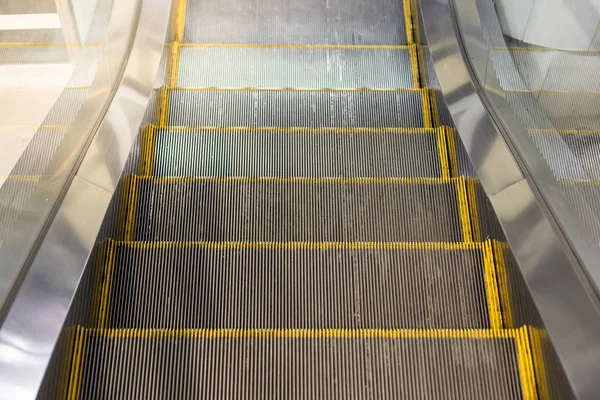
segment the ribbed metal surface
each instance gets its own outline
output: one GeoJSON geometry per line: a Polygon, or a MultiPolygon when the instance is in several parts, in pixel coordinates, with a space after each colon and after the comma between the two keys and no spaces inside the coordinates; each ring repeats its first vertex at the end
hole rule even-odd
{"type": "Polygon", "coordinates": [[[224,129],[182,130],[158,130],[156,134],[156,149],[154,155],[154,174],[158,176],[201,176],[294,177],[443,177],[438,140],[439,133],[434,130],[385,132],[373,130],[279,129],[224,129]]]}
{"type": "Polygon", "coordinates": [[[357,332],[344,338],[345,331],[326,332],[311,330],[305,332],[275,331],[262,332],[258,331],[132,331],[90,332],[82,360],[88,360],[81,372],[83,384],[78,391],[82,398],[142,398],[146,399],[179,398],[341,398],[364,399],[372,398],[407,399],[522,399],[519,379],[515,340],[511,338],[491,338],[472,332],[471,337],[443,338],[443,333],[426,337],[424,332],[399,331],[380,338],[376,332],[357,332]]]}
{"type": "Polygon", "coordinates": [[[422,92],[418,90],[400,91],[291,91],[211,90],[174,90],[170,93],[168,125],[195,127],[209,126],[310,127],[424,127],[422,101],[422,92]]]}
{"type": "Polygon", "coordinates": [[[300,2],[292,0],[270,0],[257,2],[244,0],[223,1],[219,0],[199,1],[200,0],[187,1],[184,39],[185,43],[232,43],[319,44],[399,45],[407,43],[402,0],[380,0],[375,2],[362,0],[309,0],[300,2]]]}
{"type": "Polygon", "coordinates": [[[317,48],[255,47],[181,47],[178,85],[184,87],[257,88],[281,88],[314,89],[330,88],[349,89],[363,88],[384,89],[413,88],[410,53],[408,48],[378,48],[374,49],[325,47],[317,48]]]}
{"type": "Polygon", "coordinates": [[[151,244],[132,242],[117,244],[114,257],[111,298],[106,301],[112,306],[105,326],[112,328],[334,328],[486,328],[490,326],[485,288],[484,250],[478,245],[397,244],[385,246],[336,243],[319,248],[319,244],[306,244],[306,248],[293,248],[304,244],[239,244],[177,243],[151,244]]]}
{"type": "Polygon", "coordinates": [[[584,180],[595,180],[600,179],[600,132],[574,131],[559,133],[556,131],[545,131],[541,130],[532,132],[532,138],[547,161],[555,176],[559,179],[584,180]]]}
{"type": "Polygon", "coordinates": [[[173,241],[447,241],[462,241],[463,237],[456,183],[447,181],[397,183],[393,181],[373,182],[354,182],[350,180],[316,181],[299,179],[282,181],[275,179],[185,179],[152,178],[139,180],[137,213],[134,240],[173,241]]]}

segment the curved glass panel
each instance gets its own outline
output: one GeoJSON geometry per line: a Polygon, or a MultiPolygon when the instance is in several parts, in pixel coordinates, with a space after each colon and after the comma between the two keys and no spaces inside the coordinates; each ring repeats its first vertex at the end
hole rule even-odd
{"type": "Polygon", "coordinates": [[[4,305],[19,278],[29,256],[68,183],[84,150],[89,143],[120,81],[121,68],[128,56],[128,48],[137,24],[138,0],[3,0],[0,5],[0,305],[4,305]]]}
{"type": "Polygon", "coordinates": [[[584,272],[597,289],[600,285],[600,269],[597,262],[600,257],[600,110],[600,41],[598,35],[599,11],[596,6],[582,2],[568,2],[549,0],[547,8],[540,9],[530,1],[498,0],[455,0],[454,6],[458,19],[458,27],[483,96],[517,158],[557,225],[562,235],[583,268],[584,272]],[[474,26],[482,31],[473,33],[474,26]],[[479,19],[477,23],[472,23],[474,17],[479,19]]]}

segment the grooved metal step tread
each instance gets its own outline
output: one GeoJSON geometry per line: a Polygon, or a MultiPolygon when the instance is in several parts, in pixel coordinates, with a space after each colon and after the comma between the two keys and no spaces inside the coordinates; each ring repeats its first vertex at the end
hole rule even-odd
{"type": "Polygon", "coordinates": [[[186,7],[185,29],[183,38],[186,43],[247,43],[342,44],[407,44],[404,17],[405,6],[401,0],[379,0],[375,2],[368,0],[348,0],[342,1],[306,0],[302,2],[271,0],[257,2],[240,0],[224,2],[220,0],[188,0],[186,7]]]}
{"type": "Polygon", "coordinates": [[[102,296],[100,308],[100,326],[115,328],[313,328],[501,328],[501,320],[491,244],[387,243],[182,243],[116,242],[108,246],[104,261],[104,285],[97,283],[98,296],[102,296]]]}
{"type": "MultiPolygon", "coordinates": [[[[425,90],[411,89],[389,91],[337,90],[254,90],[184,89],[178,88],[168,92],[168,126],[204,126],[275,127],[410,127],[415,128],[430,127],[428,94],[425,90]]],[[[147,115],[146,122],[154,122],[147,119],[154,115],[147,115]]]]}
{"type": "Polygon", "coordinates": [[[81,398],[142,398],[146,399],[185,398],[322,398],[328,397],[360,399],[372,398],[407,399],[531,399],[535,394],[531,356],[525,330],[496,331],[424,330],[306,330],[127,330],[79,331],[75,345],[77,349],[71,371],[72,393],[81,398]]]}
{"type": "Polygon", "coordinates": [[[175,129],[154,129],[150,134],[155,134],[153,165],[153,174],[159,176],[250,176],[293,177],[349,176],[360,177],[428,177],[439,178],[448,176],[444,133],[441,129],[392,131],[339,129],[310,129],[224,128],[175,129]]]}
{"type": "Polygon", "coordinates": [[[415,241],[431,242],[435,241],[458,242],[471,239],[470,226],[464,180],[386,179],[235,178],[144,178],[133,177],[127,214],[131,216],[127,240],[168,241],[415,241]]]}
{"type": "Polygon", "coordinates": [[[210,47],[181,47],[180,52],[177,85],[181,87],[262,88],[290,88],[313,89],[329,88],[342,89],[368,88],[379,89],[417,88],[416,53],[408,47],[400,48],[338,48],[334,47],[298,48],[260,47],[210,47]]]}

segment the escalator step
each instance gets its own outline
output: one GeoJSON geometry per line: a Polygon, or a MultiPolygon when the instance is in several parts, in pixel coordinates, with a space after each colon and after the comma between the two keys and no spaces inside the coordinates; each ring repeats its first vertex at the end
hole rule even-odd
{"type": "Polygon", "coordinates": [[[178,87],[261,88],[283,88],[316,89],[326,88],[345,89],[365,88],[380,89],[415,88],[409,47],[365,48],[357,47],[351,48],[330,46],[308,47],[266,47],[228,46],[219,45],[207,47],[182,47],[180,51],[178,82],[178,87]]]}
{"type": "Polygon", "coordinates": [[[337,1],[315,0],[296,2],[287,0],[247,1],[225,2],[221,0],[187,0],[184,40],[187,43],[257,43],[261,44],[276,43],[315,44],[331,43],[336,44],[383,45],[407,43],[403,0],[379,0],[375,2],[368,0],[353,0],[337,1]]]}
{"type": "Polygon", "coordinates": [[[290,242],[315,241],[387,241],[458,242],[471,239],[469,218],[466,209],[466,191],[462,180],[391,179],[265,178],[135,178],[134,197],[129,202],[134,205],[128,213],[136,215],[134,227],[126,229],[134,232],[127,240],[164,241],[281,241],[290,242]]]}
{"type": "Polygon", "coordinates": [[[208,126],[271,127],[379,127],[383,128],[404,127],[429,127],[429,108],[423,105],[427,104],[426,92],[422,90],[410,89],[390,91],[367,91],[357,90],[343,91],[321,90],[308,91],[288,90],[195,90],[178,89],[170,91],[168,125],[173,126],[201,127],[208,126]],[[423,110],[427,113],[425,117],[423,110]]]}
{"type": "Polygon", "coordinates": [[[126,330],[84,331],[81,349],[75,358],[71,376],[74,396],[88,399],[113,398],[159,399],[192,398],[339,398],[365,399],[370,398],[419,399],[530,399],[535,386],[530,379],[532,371],[530,353],[523,330],[500,331],[422,330],[359,330],[355,331],[339,330],[189,330],[174,331],[126,330]]]}
{"type": "Polygon", "coordinates": [[[406,130],[396,131],[325,129],[216,128],[212,129],[205,128],[200,130],[160,129],[156,131],[155,153],[153,163],[155,176],[243,176],[302,177],[340,176],[367,177],[425,177],[440,178],[448,174],[446,161],[440,162],[440,152],[446,152],[438,143],[439,137],[443,132],[432,130],[406,130]]]}
{"type": "Polygon", "coordinates": [[[106,275],[110,281],[102,308],[101,326],[116,328],[304,328],[487,328],[492,327],[488,307],[495,307],[493,318],[499,316],[496,283],[488,281],[494,269],[491,244],[387,243],[163,243],[117,242],[107,259],[111,263],[106,275]]]}

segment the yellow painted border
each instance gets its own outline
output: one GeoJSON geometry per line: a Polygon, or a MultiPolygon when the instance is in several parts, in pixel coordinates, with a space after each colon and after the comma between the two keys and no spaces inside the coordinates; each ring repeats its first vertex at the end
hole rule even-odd
{"type": "Polygon", "coordinates": [[[498,282],[499,294],[500,302],[502,310],[504,325],[507,328],[515,328],[512,312],[512,308],[509,290],[510,284],[508,278],[504,255],[504,251],[508,248],[508,244],[495,241],[493,243],[494,259],[498,282]]]}
{"type": "MultiPolygon", "coordinates": [[[[425,88],[429,88],[426,69],[425,65],[423,47],[419,45],[417,45],[417,55],[419,74],[421,83],[421,87],[425,88]]],[[[433,106],[434,102],[432,99],[431,103],[432,107],[432,113],[433,111],[433,106]]]]}
{"type": "Polygon", "coordinates": [[[124,240],[132,240],[134,237],[135,222],[137,214],[137,207],[139,187],[139,180],[137,175],[131,175],[130,177],[129,192],[127,204],[127,215],[125,223],[124,240]]]}
{"type": "Polygon", "coordinates": [[[469,205],[469,209],[472,227],[473,241],[482,241],[483,239],[481,235],[480,223],[478,206],[476,188],[480,181],[472,178],[467,178],[466,182],[467,184],[467,194],[469,205]]]}
{"type": "Polygon", "coordinates": [[[142,249],[195,249],[238,250],[248,249],[249,250],[268,250],[272,249],[289,250],[312,250],[316,249],[321,250],[430,250],[434,251],[441,250],[449,251],[462,250],[483,250],[483,244],[472,242],[468,243],[462,242],[190,242],[171,242],[126,241],[113,243],[116,248],[142,249]]]}
{"type": "Polygon", "coordinates": [[[549,339],[546,331],[544,330],[532,327],[528,327],[529,336],[533,361],[535,376],[535,380],[537,385],[539,400],[550,400],[551,398],[549,387],[549,384],[543,352],[543,343],[548,343],[549,339]]]}
{"type": "Polygon", "coordinates": [[[404,0],[403,3],[404,18],[405,24],[407,43],[410,44],[414,44],[414,35],[413,20],[410,0],[404,0]]]}
{"type": "Polygon", "coordinates": [[[140,139],[139,160],[138,170],[140,174],[146,176],[153,175],[154,165],[154,154],[156,141],[157,129],[154,125],[146,125],[142,130],[140,139]]]}
{"type": "Polygon", "coordinates": [[[62,359],[63,367],[61,368],[57,392],[60,399],[67,399],[70,388],[71,376],[73,372],[73,365],[74,363],[73,358],[75,354],[76,347],[75,344],[76,334],[78,327],[65,328],[63,333],[66,343],[65,347],[63,350],[63,357],[62,359]]]}
{"type": "Polygon", "coordinates": [[[436,137],[437,141],[438,153],[440,160],[441,170],[442,174],[442,178],[446,179],[450,179],[450,169],[448,160],[448,156],[446,140],[446,134],[445,130],[441,127],[436,128],[436,137]]]}
{"type": "Polygon", "coordinates": [[[421,93],[424,124],[425,128],[433,128],[431,113],[430,93],[429,89],[420,89],[421,93]]]}
{"type": "Polygon", "coordinates": [[[419,79],[420,74],[419,67],[419,61],[418,59],[416,45],[412,44],[409,50],[410,57],[411,71],[413,83],[413,88],[417,89],[421,89],[420,77],[419,79]]]}
{"type": "Polygon", "coordinates": [[[120,190],[119,209],[117,219],[117,238],[121,240],[125,239],[125,233],[127,216],[128,208],[128,203],[130,187],[131,175],[122,178],[120,182],[120,190]]]}
{"type": "Polygon", "coordinates": [[[340,127],[304,127],[300,126],[290,127],[268,126],[259,126],[255,127],[249,126],[168,126],[167,129],[171,131],[201,131],[199,130],[229,132],[233,131],[252,132],[273,132],[286,133],[295,132],[318,133],[387,133],[410,134],[430,134],[438,132],[432,128],[414,128],[402,127],[392,128],[370,127],[354,127],[350,128],[340,127]]]}
{"type": "Polygon", "coordinates": [[[109,239],[107,241],[107,245],[103,277],[102,289],[98,315],[98,328],[104,328],[108,322],[109,311],[111,295],[112,295],[112,280],[114,268],[116,252],[116,247],[115,242],[109,239]]]}
{"type": "Polygon", "coordinates": [[[422,93],[423,89],[407,88],[272,88],[250,87],[193,87],[191,86],[181,87],[170,88],[172,90],[184,92],[185,91],[208,92],[308,92],[312,93],[323,92],[339,93],[337,92],[356,93],[364,92],[369,93],[383,93],[387,92],[392,93],[422,93]]]}
{"type": "Polygon", "coordinates": [[[523,327],[517,330],[516,343],[520,377],[523,395],[523,400],[537,400],[538,398],[532,357],[528,331],[528,327],[523,327]]]}
{"type": "Polygon", "coordinates": [[[108,261],[109,253],[109,241],[103,241],[98,244],[98,254],[95,265],[96,267],[94,281],[92,289],[93,291],[90,318],[90,326],[96,327],[99,326],[99,318],[103,304],[103,283],[104,275],[106,272],[106,265],[108,261]]]}
{"type": "Polygon", "coordinates": [[[457,158],[456,141],[456,129],[449,127],[444,127],[446,134],[448,147],[449,163],[451,172],[451,176],[458,177],[459,175],[459,170],[457,158]]]}
{"type": "Polygon", "coordinates": [[[463,240],[466,242],[473,242],[472,236],[471,225],[469,214],[469,210],[466,190],[465,177],[458,177],[460,178],[455,178],[459,211],[461,221],[463,236],[463,240]]]}
{"type": "Polygon", "coordinates": [[[233,43],[181,43],[181,47],[190,48],[226,48],[249,49],[333,49],[362,50],[409,50],[411,43],[404,45],[367,45],[345,44],[281,44],[233,43]]]}
{"type": "Polygon", "coordinates": [[[81,379],[83,374],[84,358],[84,354],[86,347],[86,339],[88,331],[79,326],[76,329],[74,351],[72,361],[70,378],[69,383],[69,387],[67,399],[71,400],[80,399],[81,379]]]}
{"type": "Polygon", "coordinates": [[[496,276],[496,272],[495,268],[492,241],[489,240],[484,243],[483,247],[484,267],[484,274],[489,315],[490,319],[490,327],[493,329],[502,329],[503,327],[502,313],[500,304],[500,300],[498,292],[498,282],[496,276]]]}

